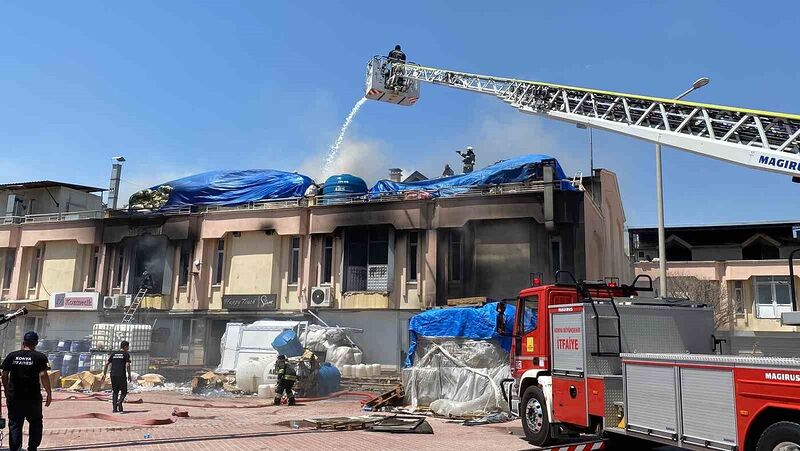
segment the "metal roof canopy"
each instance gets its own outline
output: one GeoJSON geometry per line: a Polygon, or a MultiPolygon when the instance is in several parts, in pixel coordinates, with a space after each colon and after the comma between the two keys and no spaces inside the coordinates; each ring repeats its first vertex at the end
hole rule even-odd
{"type": "Polygon", "coordinates": [[[106,191],[105,189],[83,185],[47,180],[43,180],[41,181],[35,181],[14,183],[0,184],[0,191],[31,189],[43,188],[60,187],[72,188],[72,189],[89,193],[106,191]]]}

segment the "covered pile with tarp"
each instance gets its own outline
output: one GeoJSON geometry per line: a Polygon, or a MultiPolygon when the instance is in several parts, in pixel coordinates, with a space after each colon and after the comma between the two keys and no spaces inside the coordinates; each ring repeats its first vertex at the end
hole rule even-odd
{"type": "MultiPolygon", "coordinates": [[[[280,199],[302,198],[308,187],[313,184],[313,180],[305,175],[269,169],[253,169],[249,170],[222,170],[205,172],[164,183],[153,187],[148,192],[161,193],[167,190],[168,198],[159,208],[170,209],[198,206],[236,206],[256,202],[280,199]]],[[[131,205],[143,203],[138,199],[131,199],[131,205]]]]}
{"type": "Polygon", "coordinates": [[[576,190],[567,178],[558,161],[549,156],[540,154],[530,154],[501,161],[476,171],[470,173],[406,183],[387,180],[379,180],[370,190],[370,196],[376,198],[381,196],[406,192],[423,191],[434,197],[448,197],[468,192],[470,188],[479,187],[486,187],[504,184],[537,181],[543,180],[543,165],[552,164],[554,171],[554,181],[560,181],[560,190],[576,190]]]}
{"type": "Polygon", "coordinates": [[[498,313],[498,302],[490,302],[481,307],[469,307],[429,310],[413,317],[409,324],[410,345],[406,365],[402,374],[406,395],[405,402],[414,409],[429,408],[435,414],[450,417],[470,417],[508,409],[503,396],[502,381],[511,377],[508,355],[511,345],[511,338],[498,333],[499,323],[508,332],[513,330],[515,307],[505,304],[505,312],[498,313]]]}

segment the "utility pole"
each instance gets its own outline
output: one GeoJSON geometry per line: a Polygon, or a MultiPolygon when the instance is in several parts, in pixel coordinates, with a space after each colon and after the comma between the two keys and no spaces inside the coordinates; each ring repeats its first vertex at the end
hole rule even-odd
{"type": "MultiPolygon", "coordinates": [[[[664,208],[663,199],[662,153],[662,147],[660,143],[656,143],[656,172],[657,194],[658,232],[659,270],[659,293],[662,298],[667,295],[667,274],[666,261],[665,238],[664,208]]],[[[694,82],[691,87],[675,98],[675,100],[680,100],[690,93],[707,85],[711,80],[707,77],[701,77],[694,82]]]]}

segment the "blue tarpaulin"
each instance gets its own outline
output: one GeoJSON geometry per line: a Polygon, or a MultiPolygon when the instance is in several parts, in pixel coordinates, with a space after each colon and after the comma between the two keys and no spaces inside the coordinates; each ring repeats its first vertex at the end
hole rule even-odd
{"type": "Polygon", "coordinates": [[[371,188],[370,195],[378,198],[381,194],[420,190],[429,192],[435,197],[439,196],[446,197],[465,192],[469,187],[541,180],[542,174],[542,160],[554,160],[554,181],[562,180],[561,190],[574,190],[561,167],[552,157],[540,154],[531,154],[504,160],[468,174],[462,174],[453,176],[406,183],[387,180],[380,180],[371,188]]]}
{"type": "Polygon", "coordinates": [[[272,199],[293,198],[302,197],[306,190],[313,182],[311,178],[300,174],[268,169],[253,169],[249,170],[223,170],[207,172],[186,177],[161,184],[152,188],[157,190],[158,186],[167,185],[173,188],[168,201],[162,208],[173,208],[208,205],[223,206],[232,206],[272,199]]]}
{"type": "MultiPolygon", "coordinates": [[[[428,310],[412,317],[409,323],[409,348],[405,366],[410,367],[413,363],[413,357],[416,349],[418,337],[468,338],[468,339],[487,340],[497,339],[502,348],[508,352],[511,347],[511,337],[501,336],[496,331],[498,302],[490,302],[481,307],[471,307],[428,310]]],[[[514,305],[506,305],[504,316],[506,333],[510,334],[513,329],[515,310],[514,305]]],[[[525,320],[535,323],[537,319],[533,317],[525,320]]]]}

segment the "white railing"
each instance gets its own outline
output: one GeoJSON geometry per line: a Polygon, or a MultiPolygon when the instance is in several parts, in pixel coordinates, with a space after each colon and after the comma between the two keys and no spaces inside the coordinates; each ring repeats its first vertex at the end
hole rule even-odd
{"type": "Polygon", "coordinates": [[[95,219],[99,219],[103,217],[103,210],[91,210],[89,211],[63,212],[59,212],[39,214],[34,214],[22,216],[4,216],[0,217],[0,224],[18,224],[41,223],[46,223],[81,220],[95,219]]]}

